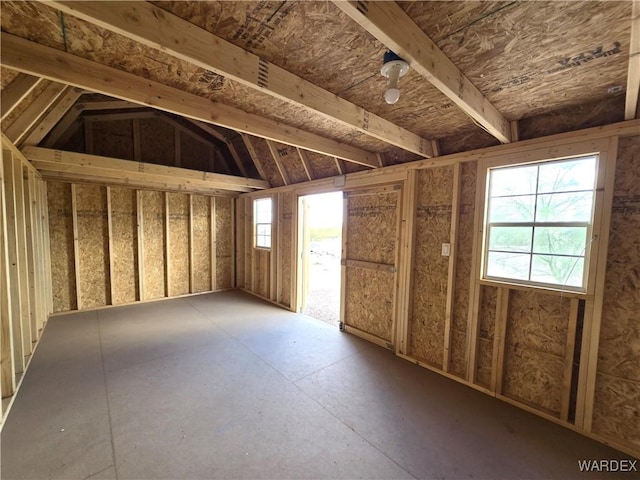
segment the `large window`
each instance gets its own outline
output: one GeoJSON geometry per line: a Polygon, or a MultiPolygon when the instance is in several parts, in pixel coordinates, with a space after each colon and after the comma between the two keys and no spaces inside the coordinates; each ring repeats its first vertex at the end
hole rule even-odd
{"type": "Polygon", "coordinates": [[[485,237],[484,268],[483,275],[485,279],[532,285],[551,286],[552,288],[585,291],[589,247],[591,240],[598,156],[591,155],[577,158],[550,161],[514,166],[490,168],[488,172],[488,182],[485,237]]]}
{"type": "Polygon", "coordinates": [[[271,248],[272,216],[272,198],[263,198],[254,200],[254,224],[255,246],[259,248],[271,248]]]}

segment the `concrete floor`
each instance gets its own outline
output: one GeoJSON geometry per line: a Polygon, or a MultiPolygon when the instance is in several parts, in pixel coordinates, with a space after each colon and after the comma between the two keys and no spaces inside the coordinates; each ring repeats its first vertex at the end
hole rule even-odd
{"type": "Polygon", "coordinates": [[[306,316],[291,314],[240,292],[226,292],[51,318],[1,436],[2,479],[71,478],[75,479],[334,478],[491,478],[579,478],[577,459],[626,458],[621,453],[395,357],[391,353],[306,316]]]}

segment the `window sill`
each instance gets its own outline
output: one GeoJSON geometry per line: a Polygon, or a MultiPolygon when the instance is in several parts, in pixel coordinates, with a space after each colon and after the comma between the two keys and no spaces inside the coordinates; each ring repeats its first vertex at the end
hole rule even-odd
{"type": "Polygon", "coordinates": [[[587,300],[593,298],[593,296],[585,292],[581,292],[572,290],[564,290],[546,286],[536,285],[527,285],[511,283],[506,281],[483,279],[479,279],[478,282],[480,285],[491,286],[501,288],[507,288],[512,290],[529,291],[539,291],[542,293],[570,298],[575,298],[587,300]]]}

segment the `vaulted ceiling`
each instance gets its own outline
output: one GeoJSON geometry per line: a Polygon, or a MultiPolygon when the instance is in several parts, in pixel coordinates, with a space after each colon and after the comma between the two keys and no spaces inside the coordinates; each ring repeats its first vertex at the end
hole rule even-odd
{"type": "Polygon", "coordinates": [[[640,25],[638,1],[548,2],[364,2],[244,2],[1,2],[3,132],[18,145],[55,145],[88,114],[89,95],[104,103],[121,101],[96,111],[107,116],[143,107],[161,111],[164,121],[173,122],[217,148],[225,159],[216,171],[246,177],[262,177],[273,186],[473,149],[637,117],[638,90],[640,82],[640,25]],[[384,103],[385,80],[380,73],[383,53],[390,48],[410,63],[409,73],[400,80],[401,98],[395,106],[384,103]]]}

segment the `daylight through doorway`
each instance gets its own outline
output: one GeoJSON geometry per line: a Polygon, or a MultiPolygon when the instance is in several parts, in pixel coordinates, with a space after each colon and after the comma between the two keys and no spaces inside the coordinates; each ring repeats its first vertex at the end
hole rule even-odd
{"type": "Polygon", "coordinates": [[[330,324],[337,326],[340,320],[341,258],[343,198],[342,191],[322,194],[311,195],[300,197],[300,213],[302,217],[301,241],[302,249],[302,312],[312,317],[330,324]]]}

